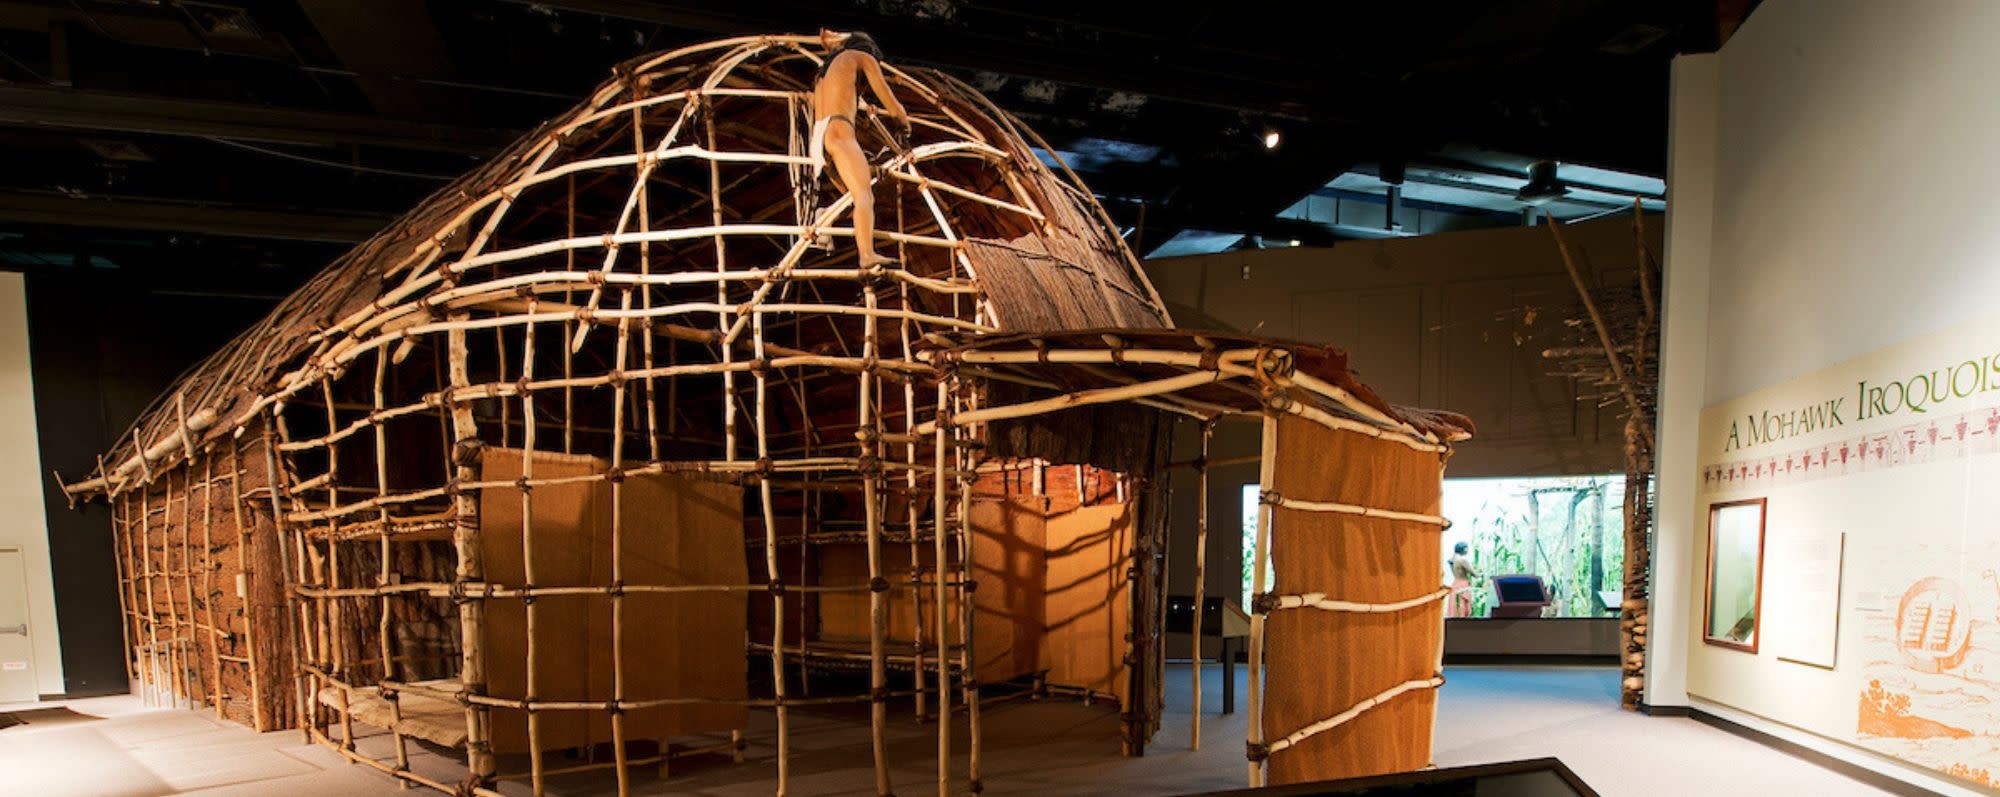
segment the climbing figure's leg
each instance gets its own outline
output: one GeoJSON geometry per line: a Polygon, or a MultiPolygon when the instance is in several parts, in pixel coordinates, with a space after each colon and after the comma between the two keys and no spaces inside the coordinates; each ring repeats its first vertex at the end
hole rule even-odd
{"type": "Polygon", "coordinates": [[[833,117],[824,134],[826,156],[835,168],[834,173],[853,201],[850,215],[852,219],[860,267],[866,267],[893,261],[876,252],[874,244],[875,214],[871,175],[867,157],[860,146],[852,123],[844,117],[833,117]]]}

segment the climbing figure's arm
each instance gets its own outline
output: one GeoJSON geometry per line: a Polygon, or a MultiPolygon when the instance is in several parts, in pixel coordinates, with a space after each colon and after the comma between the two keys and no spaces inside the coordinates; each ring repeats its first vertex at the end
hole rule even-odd
{"type": "Polygon", "coordinates": [[[903,137],[907,137],[910,129],[910,123],[906,110],[893,94],[877,60],[871,57],[863,59],[860,65],[864,75],[873,94],[888,113],[896,129],[903,137]]]}

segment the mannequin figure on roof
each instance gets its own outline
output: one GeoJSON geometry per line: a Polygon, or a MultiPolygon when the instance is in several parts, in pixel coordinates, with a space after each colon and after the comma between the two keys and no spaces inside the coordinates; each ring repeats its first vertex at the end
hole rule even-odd
{"type": "Polygon", "coordinates": [[[878,253],[874,247],[875,215],[871,168],[857,136],[858,82],[865,78],[875,99],[885,111],[899,142],[906,140],[911,126],[906,111],[891,91],[881,71],[882,52],[869,35],[859,32],[841,33],[822,28],[819,38],[829,52],[816,80],[812,98],[813,123],[810,150],[815,185],[830,161],[836,184],[854,199],[851,214],[860,267],[865,268],[894,261],[878,253]]]}

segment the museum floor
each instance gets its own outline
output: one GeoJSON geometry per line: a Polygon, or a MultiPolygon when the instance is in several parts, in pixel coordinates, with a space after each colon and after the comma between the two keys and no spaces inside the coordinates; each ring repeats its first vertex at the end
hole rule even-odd
{"type": "MultiPolygon", "coordinates": [[[[1606,797],[1745,794],[1879,795],[1884,793],[1811,764],[1688,719],[1644,717],[1616,709],[1615,671],[1595,668],[1456,667],[1443,691],[1436,742],[1440,766],[1546,756],[1560,757],[1606,797]]],[[[7,773],[10,794],[120,796],[187,795],[411,795],[369,768],[346,765],[330,750],[301,744],[296,731],[260,735],[196,712],[144,709],[134,697],[112,697],[63,703],[79,716],[48,715],[0,732],[0,772],[7,773]]],[[[1244,714],[1208,717],[1201,752],[1186,751],[1188,695],[1184,668],[1175,667],[1166,725],[1142,760],[1117,757],[1114,716],[1103,710],[1066,702],[999,704],[986,710],[986,784],[988,794],[1183,794],[1241,786],[1244,714]]],[[[807,718],[794,733],[794,793],[804,795],[864,795],[872,792],[866,736],[841,719],[807,718]]],[[[643,794],[769,795],[769,749],[752,745],[746,765],[686,763],[669,782],[638,778],[643,794]]],[[[932,777],[933,738],[925,728],[907,724],[891,739],[900,792],[917,794],[932,777]]],[[[608,784],[584,782],[559,791],[567,795],[611,794],[608,784]]],[[[1207,667],[1207,699],[1219,701],[1220,673],[1207,667]]],[[[518,783],[505,791],[528,794],[518,783]]]]}

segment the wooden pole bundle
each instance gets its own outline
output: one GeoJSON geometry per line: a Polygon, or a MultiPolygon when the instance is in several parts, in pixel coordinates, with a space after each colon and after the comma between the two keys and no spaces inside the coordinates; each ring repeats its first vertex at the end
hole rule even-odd
{"type": "Polygon", "coordinates": [[[177,452],[187,453],[185,448],[193,433],[203,432],[214,426],[217,416],[213,410],[204,408],[191,415],[184,415],[172,433],[136,453],[109,472],[104,472],[100,464],[100,476],[64,486],[65,493],[79,495],[114,489],[130,481],[135,473],[144,471],[150,474],[151,463],[167,461],[177,452]]]}
{"type": "Polygon", "coordinates": [[[1565,371],[1577,375],[1583,382],[1615,390],[1625,406],[1625,474],[1623,523],[1624,565],[1621,606],[1621,705],[1634,711],[1642,707],[1645,678],[1646,642],[1644,632],[1649,617],[1654,421],[1658,408],[1659,282],[1663,277],[1651,250],[1643,209],[1635,199],[1632,211],[1636,278],[1634,286],[1592,286],[1584,278],[1588,264],[1580,264],[1553,218],[1549,226],[1556,248],[1578,298],[1578,311],[1568,324],[1576,333],[1575,345],[1545,349],[1544,358],[1561,361],[1565,371]]]}

